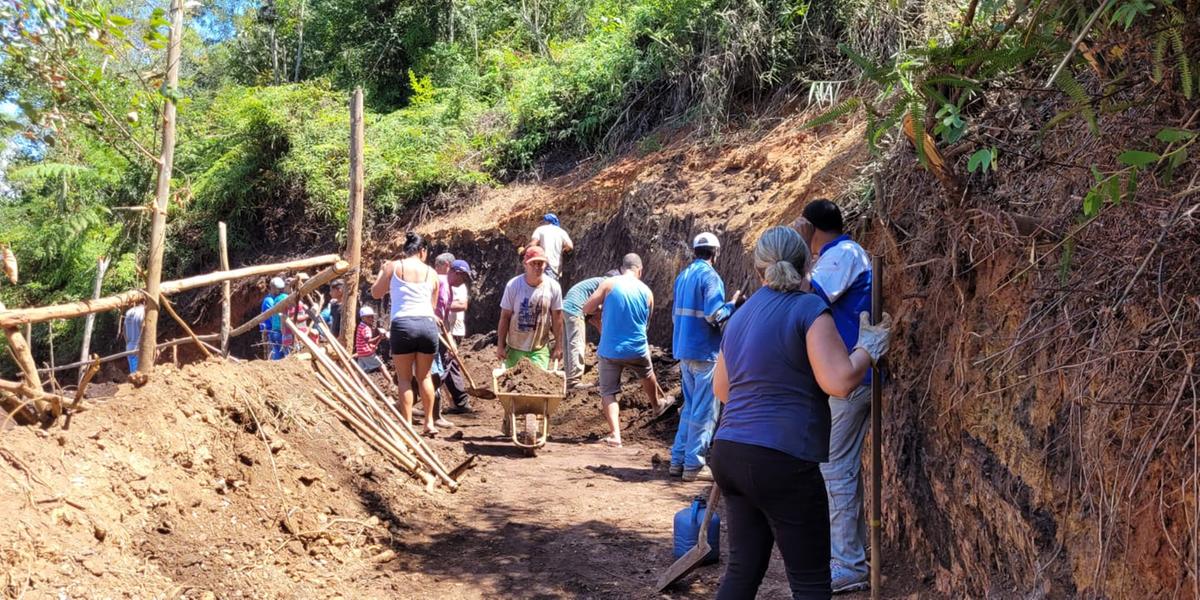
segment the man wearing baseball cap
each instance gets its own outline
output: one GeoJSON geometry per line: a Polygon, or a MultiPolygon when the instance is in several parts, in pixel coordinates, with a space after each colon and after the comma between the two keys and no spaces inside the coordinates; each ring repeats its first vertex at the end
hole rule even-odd
{"type": "MultiPolygon", "coordinates": [[[[259,325],[260,333],[269,348],[269,360],[279,360],[285,357],[287,352],[283,342],[283,332],[282,315],[276,314],[259,325]]],[[[285,292],[286,283],[282,277],[275,277],[270,280],[270,289],[261,304],[260,311],[265,313],[277,304],[285,300],[287,296],[285,292]]]]}
{"type": "Polygon", "coordinates": [[[721,245],[713,233],[705,232],[695,236],[692,244],[694,259],[677,277],[674,286],[673,335],[672,344],[674,358],[678,359],[682,377],[683,404],[680,410],[680,421],[671,451],[669,475],[682,478],[686,481],[713,480],[706,462],[706,455],[716,427],[718,401],[713,392],[712,381],[722,334],[721,326],[734,311],[734,303],[725,301],[725,285],[712,264],[721,245]]]}
{"type": "Polygon", "coordinates": [[[573,250],[573,243],[566,230],[561,227],[558,217],[553,213],[548,213],[543,216],[542,225],[535,229],[527,246],[538,246],[544,249],[547,263],[545,274],[557,281],[561,279],[563,254],[573,250]]]}
{"type": "MultiPolygon", "coordinates": [[[[468,284],[475,276],[466,260],[457,259],[452,261],[446,276],[446,284],[451,293],[451,299],[448,312],[444,322],[447,331],[453,339],[456,346],[460,344],[466,333],[465,324],[465,312],[468,307],[468,284]]],[[[447,413],[461,413],[470,412],[469,397],[467,393],[461,365],[449,357],[447,348],[439,347],[439,352],[445,352],[442,358],[445,372],[442,381],[451,398],[452,406],[447,409],[447,413]]]]}
{"type": "Polygon", "coordinates": [[[545,276],[547,261],[545,250],[538,246],[529,246],[524,253],[524,273],[513,278],[507,282],[501,301],[501,314],[498,325],[497,357],[504,361],[506,367],[513,367],[522,357],[545,369],[549,369],[551,354],[549,344],[552,334],[554,341],[553,358],[561,358],[563,349],[562,291],[558,281],[545,276]]]}

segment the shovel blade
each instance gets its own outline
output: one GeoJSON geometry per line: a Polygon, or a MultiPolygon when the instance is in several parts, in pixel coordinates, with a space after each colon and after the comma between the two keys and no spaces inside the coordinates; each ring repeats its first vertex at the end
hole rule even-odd
{"type": "Polygon", "coordinates": [[[656,583],[656,592],[661,592],[674,583],[689,573],[702,562],[710,551],[712,547],[702,538],[699,543],[678,559],[659,577],[656,583]]]}
{"type": "Polygon", "coordinates": [[[491,400],[497,398],[494,392],[485,388],[468,388],[466,391],[468,395],[485,400],[491,400]]]}

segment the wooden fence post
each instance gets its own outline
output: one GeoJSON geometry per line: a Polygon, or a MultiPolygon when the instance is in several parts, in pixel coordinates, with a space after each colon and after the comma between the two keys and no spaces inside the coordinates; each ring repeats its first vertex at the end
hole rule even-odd
{"type": "Polygon", "coordinates": [[[350,143],[349,210],[346,260],[349,262],[350,268],[345,288],[342,313],[341,342],[347,349],[352,349],[353,339],[356,323],[359,294],[363,213],[363,184],[364,172],[363,157],[364,135],[363,108],[363,96],[361,88],[354,90],[350,106],[350,143]]]}
{"type": "MultiPolygon", "coordinates": [[[[86,361],[89,357],[91,339],[95,320],[95,313],[89,313],[86,318],[80,355],[80,361],[86,361]]],[[[97,264],[97,271],[94,280],[92,299],[96,300],[100,298],[102,287],[102,282],[110,262],[109,257],[99,257],[97,264]]],[[[87,370],[87,364],[80,367],[77,380],[77,383],[81,383],[87,370]]]]}
{"type": "MultiPolygon", "coordinates": [[[[223,357],[229,357],[229,335],[231,328],[231,282],[227,280],[222,283],[222,307],[219,348],[223,357]]],[[[222,271],[229,271],[229,265],[227,243],[227,228],[225,222],[219,222],[219,241],[220,263],[222,271]]]]}
{"type": "Polygon", "coordinates": [[[164,87],[164,99],[161,155],[159,159],[155,200],[148,256],[145,313],[139,348],[140,352],[139,371],[149,375],[153,372],[157,342],[158,302],[162,275],[162,262],[165,245],[166,221],[170,195],[170,181],[172,174],[176,127],[176,106],[172,96],[178,87],[181,37],[183,28],[183,0],[171,0],[171,23],[166,64],[167,72],[164,87]]]}

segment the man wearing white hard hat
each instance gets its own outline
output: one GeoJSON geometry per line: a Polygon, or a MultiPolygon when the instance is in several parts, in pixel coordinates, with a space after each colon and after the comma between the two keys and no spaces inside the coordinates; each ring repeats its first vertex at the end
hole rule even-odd
{"type": "Polygon", "coordinates": [[[692,244],[694,259],[677,277],[674,286],[673,332],[672,346],[674,359],[678,359],[682,377],[683,400],[678,428],[671,451],[669,474],[687,481],[713,480],[705,459],[716,426],[718,401],[713,392],[712,384],[717,355],[720,349],[722,326],[734,311],[734,303],[726,301],[724,283],[712,264],[721,246],[715,234],[704,232],[695,237],[692,244]]]}
{"type": "Polygon", "coordinates": [[[354,352],[355,360],[365,373],[369,373],[379,370],[383,364],[376,353],[379,343],[385,338],[384,333],[377,328],[375,322],[375,311],[369,306],[364,306],[359,310],[360,321],[356,329],[354,345],[354,352]]]}
{"type": "MultiPolygon", "coordinates": [[[[259,324],[260,333],[269,350],[269,359],[274,360],[280,360],[286,356],[287,350],[283,343],[283,328],[282,317],[279,313],[259,324]]],[[[286,284],[282,277],[275,277],[270,280],[269,289],[261,304],[261,312],[265,313],[277,304],[285,300],[287,296],[284,291],[286,284]]]]}

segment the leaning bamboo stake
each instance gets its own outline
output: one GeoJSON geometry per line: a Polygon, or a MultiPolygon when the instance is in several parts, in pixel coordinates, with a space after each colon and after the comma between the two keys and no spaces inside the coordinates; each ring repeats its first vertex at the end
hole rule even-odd
{"type": "MultiPolygon", "coordinates": [[[[375,400],[360,387],[349,381],[349,377],[336,366],[331,359],[306,336],[302,335],[299,329],[290,319],[286,319],[284,323],[311,353],[316,361],[338,380],[348,393],[357,395],[369,405],[371,409],[382,417],[386,417],[386,413],[382,411],[375,400]]],[[[458,487],[458,482],[454,480],[434,454],[411,429],[411,425],[401,417],[398,422],[404,430],[403,438],[413,449],[447,485],[451,491],[456,491],[458,487]]]]}
{"type": "Polygon", "coordinates": [[[394,447],[365,425],[361,420],[354,416],[330,397],[314,389],[314,395],[338,415],[340,419],[347,423],[370,443],[383,453],[391,458],[400,466],[424,482],[427,489],[431,490],[436,483],[436,479],[428,473],[419,470],[415,464],[405,459],[403,454],[397,451],[394,447]]]}
{"type": "Polygon", "coordinates": [[[318,377],[321,384],[341,403],[342,407],[359,420],[361,425],[371,428],[378,436],[394,444],[397,451],[401,454],[414,470],[423,465],[419,458],[413,455],[395,436],[392,430],[376,421],[367,413],[367,409],[359,402],[348,396],[332,382],[322,377],[318,377]]]}
{"type": "Polygon", "coordinates": [[[283,312],[292,306],[302,298],[323,285],[331,281],[349,269],[348,263],[339,259],[336,263],[318,273],[307,281],[293,293],[288,295],[283,301],[278,303],[271,308],[238,327],[231,332],[230,337],[236,337],[248,332],[257,327],[261,323],[274,316],[283,312]]]}
{"type": "MultiPolygon", "coordinates": [[[[160,295],[160,304],[179,325],[193,342],[200,350],[206,358],[211,358],[212,355],[187,323],[179,316],[166,296],[160,295]]],[[[173,347],[173,356],[175,351],[173,347]]]]}
{"type": "MultiPolygon", "coordinates": [[[[90,348],[91,340],[95,319],[95,313],[90,313],[86,317],[79,361],[83,362],[88,360],[90,353],[90,348]]],[[[100,298],[100,294],[102,290],[102,282],[110,262],[109,257],[99,257],[97,264],[97,271],[94,280],[92,299],[95,300],[100,298]]],[[[81,365],[77,380],[81,385],[86,373],[86,369],[81,365]]]]}
{"type": "MultiPolygon", "coordinates": [[[[428,454],[433,462],[442,470],[448,472],[448,468],[416,432],[411,425],[394,407],[387,396],[350,356],[348,352],[338,344],[334,344],[335,353],[348,370],[356,374],[373,389],[379,401],[386,406],[394,418],[401,422],[416,441],[423,452],[428,454]]],[[[324,328],[323,323],[318,323],[318,328],[324,328]]],[[[366,394],[364,389],[364,394],[370,398],[370,394],[366,394]]],[[[328,332],[326,327],[323,332],[328,332]]]]}
{"type": "MultiPolygon", "coordinates": [[[[231,283],[227,280],[222,282],[222,306],[220,336],[220,353],[227,358],[229,354],[229,343],[231,328],[231,283]]],[[[219,222],[219,255],[221,268],[224,272],[229,270],[229,264],[227,242],[227,228],[225,222],[219,222]]]]}

